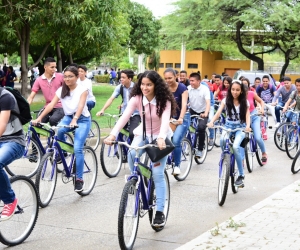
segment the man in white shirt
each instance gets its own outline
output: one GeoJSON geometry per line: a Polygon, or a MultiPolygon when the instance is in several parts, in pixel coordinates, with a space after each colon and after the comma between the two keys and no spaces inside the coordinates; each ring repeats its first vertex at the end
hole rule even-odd
{"type": "Polygon", "coordinates": [[[201,158],[203,154],[202,153],[204,147],[205,135],[206,125],[208,120],[208,116],[210,109],[210,93],[209,88],[201,84],[201,78],[199,74],[197,73],[192,73],[189,78],[190,82],[190,86],[188,88],[189,95],[190,111],[191,115],[196,115],[194,114],[201,115],[199,116],[203,119],[199,119],[198,126],[198,149],[196,149],[195,157],[200,158],[201,158]]]}

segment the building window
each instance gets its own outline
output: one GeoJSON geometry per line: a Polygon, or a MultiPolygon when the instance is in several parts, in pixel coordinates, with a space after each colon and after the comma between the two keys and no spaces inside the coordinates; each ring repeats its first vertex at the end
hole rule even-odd
{"type": "Polygon", "coordinates": [[[160,63],[159,66],[159,68],[164,68],[164,63],[160,63]]]}
{"type": "Polygon", "coordinates": [[[181,68],[181,63],[175,63],[175,68],[181,68]]]}
{"type": "Polygon", "coordinates": [[[173,68],[173,63],[166,63],[166,68],[173,68]]]}
{"type": "Polygon", "coordinates": [[[198,64],[188,64],[188,68],[193,69],[197,69],[198,68],[198,64]]]}

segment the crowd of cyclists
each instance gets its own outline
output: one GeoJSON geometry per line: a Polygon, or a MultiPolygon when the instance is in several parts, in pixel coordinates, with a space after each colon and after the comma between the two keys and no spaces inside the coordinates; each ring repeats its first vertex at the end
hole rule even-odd
{"type": "MultiPolygon", "coordinates": [[[[276,87],[268,75],[255,79],[252,84],[248,78],[233,79],[227,75],[212,74],[212,79],[201,78],[200,72],[188,74],[183,70],[179,72],[171,68],[167,68],[161,77],[156,71],[146,71],[138,75],[136,82],[134,82],[134,72],[130,70],[122,70],[120,76],[120,84],[116,86],[111,96],[96,115],[101,117],[114,100],[120,96],[123,100],[119,110],[122,115],[103,143],[112,145],[121,129],[125,128],[129,130],[129,137],[132,146],[142,146],[156,139],[158,148],[162,150],[166,147],[166,137],[173,141],[174,147],[174,159],[173,176],[180,175],[180,169],[182,149],[181,143],[191,126],[191,116],[197,115],[197,144],[194,150],[194,157],[199,159],[203,157],[205,147],[214,145],[214,139],[216,135],[214,125],[221,115],[225,116],[224,128],[229,129],[244,128],[233,133],[234,139],[232,147],[238,169],[238,177],[234,183],[235,187],[244,187],[245,174],[244,169],[245,147],[244,143],[246,133],[252,132],[262,154],[261,159],[262,164],[267,164],[268,156],[265,141],[267,137],[267,131],[261,131],[261,116],[267,116],[267,111],[272,115],[276,127],[280,126],[281,112],[285,114],[287,119],[295,124],[298,122],[298,114],[289,111],[294,107],[296,111],[300,111],[300,78],[293,85],[289,77],[283,77],[283,83],[276,87]]],[[[52,58],[46,58],[44,65],[45,72],[35,80],[30,94],[27,100],[30,105],[39,90],[43,93],[46,103],[36,119],[30,121],[34,125],[48,122],[51,126],[66,125],[70,127],[60,127],[58,131],[58,140],[65,141],[65,134],[76,129],[74,136],[74,148],[76,169],[74,185],[75,192],[81,192],[84,187],[83,173],[84,159],[83,148],[91,126],[91,109],[95,107],[96,99],[93,94],[91,81],[86,78],[87,70],[86,66],[74,64],[67,67],[63,73],[56,72],[56,61],[52,58]]],[[[12,217],[17,205],[17,200],[11,187],[4,167],[14,160],[22,157],[24,150],[24,132],[17,118],[11,114],[12,109],[18,111],[15,98],[4,90],[0,94],[0,172],[0,195],[4,205],[0,220],[6,220],[12,217]]],[[[165,189],[164,171],[166,167],[167,156],[153,163],[152,176],[156,191],[156,213],[153,222],[153,226],[158,227],[164,226],[166,222],[164,211],[165,189]]],[[[134,168],[135,150],[131,149],[123,162],[128,164],[131,172],[134,168]]],[[[226,131],[222,132],[219,145],[224,148],[224,138],[226,131]]],[[[140,154],[145,152],[141,149],[140,154]]]]}

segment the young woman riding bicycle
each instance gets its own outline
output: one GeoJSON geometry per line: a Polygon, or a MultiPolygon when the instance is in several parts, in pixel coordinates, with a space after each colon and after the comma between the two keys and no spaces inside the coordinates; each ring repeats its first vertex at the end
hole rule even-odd
{"type": "Polygon", "coordinates": [[[176,114],[172,116],[173,122],[176,120],[177,126],[174,131],[173,138],[172,136],[172,141],[175,147],[174,152],[174,160],[175,166],[173,171],[173,175],[180,175],[181,149],[181,142],[184,136],[185,136],[190,125],[190,113],[187,112],[188,95],[188,91],[186,86],[182,83],[176,82],[176,72],[171,68],[165,69],[164,76],[165,80],[168,85],[170,90],[173,94],[177,104],[176,114]]]}
{"type": "MultiPolygon", "coordinates": [[[[230,129],[241,128],[245,128],[245,132],[250,132],[250,120],[249,103],[247,100],[247,93],[244,85],[240,81],[236,80],[230,84],[228,91],[227,98],[223,99],[217,112],[210,122],[206,125],[209,127],[213,127],[214,123],[220,116],[224,108],[226,108],[226,120],[225,127],[230,129]]],[[[239,146],[245,137],[245,133],[241,131],[237,131],[235,134],[235,138],[233,144],[233,150],[234,154],[237,164],[239,172],[239,176],[234,184],[237,186],[244,186],[244,171],[242,161],[242,157],[241,152],[245,150],[239,146]]],[[[220,141],[220,145],[223,150],[224,147],[224,136],[226,135],[226,131],[223,131],[220,141]]]]}
{"type": "MultiPolygon", "coordinates": [[[[173,95],[166,84],[157,72],[153,71],[146,71],[139,77],[138,81],[134,86],[131,92],[131,97],[125,110],[108,137],[103,141],[110,146],[120,131],[128,121],[133,112],[137,109],[141,115],[143,111],[142,104],[145,110],[146,132],[146,140],[143,140],[143,120],[141,123],[134,131],[135,136],[131,145],[141,146],[151,142],[153,136],[153,139],[157,138],[157,145],[161,150],[166,147],[165,140],[166,137],[170,138],[172,134],[169,124],[170,116],[176,113],[176,104],[173,95]]],[[[157,198],[157,210],[154,221],[154,226],[164,225],[165,221],[165,216],[163,213],[165,197],[165,189],[164,170],[166,165],[167,155],[157,162],[153,162],[152,174],[156,190],[157,198]]],[[[136,154],[135,150],[130,150],[128,154],[128,162],[132,172],[134,168],[133,163],[136,154]]],[[[140,155],[144,153],[144,150],[141,150],[140,155]]]]}

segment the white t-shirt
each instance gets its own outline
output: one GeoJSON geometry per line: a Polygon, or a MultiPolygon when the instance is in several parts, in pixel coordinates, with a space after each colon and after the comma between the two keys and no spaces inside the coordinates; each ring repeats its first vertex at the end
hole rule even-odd
{"type": "MultiPolygon", "coordinates": [[[[77,84],[77,87],[72,91],[70,91],[70,96],[67,96],[63,98],[61,98],[62,87],[58,88],[56,92],[57,97],[61,100],[62,105],[65,115],[73,115],[77,111],[80,100],[81,94],[86,91],[87,91],[87,88],[77,84]]],[[[86,103],[82,112],[82,115],[86,117],[89,117],[90,115],[86,103]]]]}
{"type": "Polygon", "coordinates": [[[92,88],[92,83],[90,79],[86,78],[84,79],[86,80],[81,81],[80,78],[78,78],[77,83],[82,86],[87,88],[88,90],[88,92],[87,101],[91,101],[96,102],[95,96],[93,95],[92,88]]]}
{"type": "MultiPolygon", "coordinates": [[[[227,111],[227,108],[226,111],[226,120],[230,121],[231,122],[240,122],[240,105],[236,106],[235,105],[236,114],[232,108],[231,113],[231,119],[227,111]]],[[[226,99],[225,97],[222,101],[222,102],[225,106],[226,108],[226,99]]],[[[247,99],[247,107],[250,107],[249,101],[247,99]]]]}
{"type": "Polygon", "coordinates": [[[200,84],[199,88],[195,89],[190,86],[188,86],[189,100],[190,104],[190,108],[196,112],[197,113],[201,113],[205,111],[206,109],[206,100],[210,100],[210,91],[208,87],[202,84],[200,84]]]}

